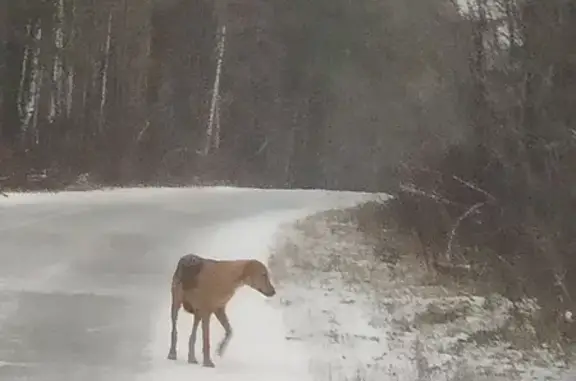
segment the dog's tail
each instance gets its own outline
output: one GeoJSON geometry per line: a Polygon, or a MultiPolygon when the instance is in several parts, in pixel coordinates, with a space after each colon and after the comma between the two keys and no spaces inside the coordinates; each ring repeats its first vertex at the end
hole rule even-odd
{"type": "MultiPolygon", "coordinates": [[[[195,288],[198,284],[198,276],[204,264],[204,260],[198,256],[193,254],[187,254],[179,259],[173,275],[172,285],[173,293],[176,288],[180,288],[181,292],[195,288]]],[[[192,304],[184,298],[181,301],[183,309],[189,313],[194,314],[195,310],[192,304]]]]}
{"type": "Polygon", "coordinates": [[[182,280],[183,273],[182,258],[178,261],[178,262],[172,278],[172,286],[174,287],[177,285],[181,284],[182,280]]]}

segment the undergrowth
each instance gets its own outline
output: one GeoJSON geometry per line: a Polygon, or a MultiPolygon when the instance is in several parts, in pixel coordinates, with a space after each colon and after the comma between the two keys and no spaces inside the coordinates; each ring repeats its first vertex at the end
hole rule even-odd
{"type": "MultiPolygon", "coordinates": [[[[361,232],[369,237],[374,245],[374,251],[379,260],[387,263],[396,262],[404,255],[416,255],[426,268],[428,281],[432,284],[454,287],[475,294],[499,293],[514,303],[514,310],[521,310],[522,300],[533,299],[537,305],[538,312],[532,315],[530,324],[534,326],[533,340],[540,344],[559,349],[562,353],[571,353],[574,349],[572,343],[576,333],[576,328],[569,317],[572,305],[565,296],[568,292],[564,283],[540,277],[534,277],[535,272],[545,272],[548,268],[539,270],[534,268],[540,262],[519,265],[510,262],[505,254],[500,253],[489,247],[475,246],[459,240],[460,231],[456,232],[451,243],[450,253],[447,257],[448,237],[454,224],[443,221],[435,212],[424,221],[407,221],[406,199],[396,198],[386,202],[370,202],[339,214],[338,219],[353,222],[361,232]],[[434,215],[437,222],[432,222],[434,215]],[[548,286],[545,281],[553,284],[548,286]]],[[[426,196],[422,196],[420,207],[412,218],[424,212],[423,204],[438,209],[437,203],[426,196]]],[[[463,234],[472,235],[470,224],[459,229],[469,230],[463,234]]],[[[530,256],[516,260],[530,262],[530,256]]]]}
{"type": "Polygon", "coordinates": [[[291,340],[306,341],[312,348],[315,379],[325,381],[374,381],[384,379],[396,381],[466,381],[559,380],[560,374],[570,363],[571,355],[557,340],[543,339],[544,328],[538,326],[542,308],[534,299],[525,296],[512,299],[505,295],[499,284],[490,282],[489,271],[472,277],[467,274],[477,271],[463,262],[451,267],[445,263],[442,272],[426,266],[421,254],[422,245],[410,232],[402,229],[391,212],[390,204],[371,202],[356,208],[325,212],[302,221],[290,230],[271,258],[270,265],[278,284],[291,340]]]}

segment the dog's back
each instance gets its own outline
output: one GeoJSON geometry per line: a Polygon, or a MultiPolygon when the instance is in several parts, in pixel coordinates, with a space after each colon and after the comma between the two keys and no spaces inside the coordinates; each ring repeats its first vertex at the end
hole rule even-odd
{"type": "Polygon", "coordinates": [[[180,284],[183,290],[186,291],[196,288],[198,285],[198,278],[201,271],[207,263],[214,262],[214,260],[203,258],[195,254],[189,254],[182,256],[178,262],[173,278],[173,284],[180,284]]]}
{"type": "Polygon", "coordinates": [[[234,294],[236,290],[242,283],[243,271],[248,260],[219,260],[204,258],[194,254],[188,254],[181,257],[176,267],[173,277],[172,287],[177,299],[181,301],[185,310],[189,312],[198,308],[213,309],[225,305],[234,294]]]}

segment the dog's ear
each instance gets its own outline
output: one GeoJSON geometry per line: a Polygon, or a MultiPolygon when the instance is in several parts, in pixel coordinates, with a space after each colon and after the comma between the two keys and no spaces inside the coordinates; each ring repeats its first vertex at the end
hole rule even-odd
{"type": "Polygon", "coordinates": [[[240,280],[243,281],[247,280],[252,274],[254,270],[253,271],[253,267],[252,260],[248,260],[242,263],[242,269],[240,277],[240,280]]]}
{"type": "Polygon", "coordinates": [[[267,271],[266,267],[259,261],[254,259],[250,260],[249,260],[244,264],[244,268],[242,274],[242,279],[247,279],[252,276],[258,274],[261,269],[264,269],[264,271],[267,271]]]}
{"type": "Polygon", "coordinates": [[[244,272],[246,277],[248,277],[254,274],[257,269],[257,261],[255,260],[248,260],[245,265],[244,268],[244,272]]]}

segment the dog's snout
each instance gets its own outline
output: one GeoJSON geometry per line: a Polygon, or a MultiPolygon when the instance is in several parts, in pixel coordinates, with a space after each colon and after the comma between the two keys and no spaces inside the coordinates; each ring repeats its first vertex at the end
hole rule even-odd
{"type": "Polygon", "coordinates": [[[276,291],[273,287],[268,293],[267,297],[268,296],[271,297],[275,295],[276,295],[276,291]]]}

